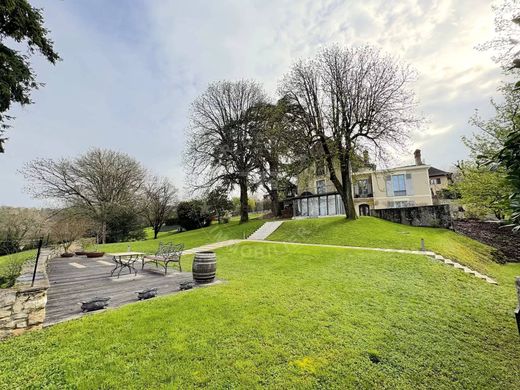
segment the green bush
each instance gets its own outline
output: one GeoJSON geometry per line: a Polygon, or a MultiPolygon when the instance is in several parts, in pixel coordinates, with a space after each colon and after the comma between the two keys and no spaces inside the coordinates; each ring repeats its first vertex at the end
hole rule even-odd
{"type": "Polygon", "coordinates": [[[8,288],[14,285],[15,282],[21,271],[22,262],[18,261],[13,257],[9,257],[7,261],[3,263],[0,269],[0,288],[8,288]]]}
{"type": "Polygon", "coordinates": [[[190,200],[192,201],[179,202],[177,209],[178,222],[181,226],[183,228],[187,230],[192,230],[208,226],[211,224],[211,217],[208,211],[206,210],[203,202],[199,200],[190,200]]]}
{"type": "Polygon", "coordinates": [[[145,239],[145,233],[143,230],[143,224],[137,212],[131,209],[121,208],[122,209],[115,210],[110,213],[107,225],[107,242],[136,241],[145,239]]]}

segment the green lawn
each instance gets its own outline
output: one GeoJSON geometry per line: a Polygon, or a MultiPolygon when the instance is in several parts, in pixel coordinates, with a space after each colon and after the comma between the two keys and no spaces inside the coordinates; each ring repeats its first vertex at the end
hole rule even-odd
{"type": "Polygon", "coordinates": [[[462,235],[446,229],[413,227],[395,223],[372,217],[362,217],[354,221],[349,221],[342,217],[323,218],[286,221],[267,239],[277,241],[344,245],[366,247],[374,247],[419,250],[422,237],[425,241],[426,250],[431,250],[446,257],[460,262],[479,271],[498,277],[497,271],[497,264],[493,262],[491,254],[492,248],[462,235]]]}
{"type": "MultiPolygon", "coordinates": [[[[261,388],[362,388],[507,389],[518,388],[520,381],[520,345],[513,315],[516,297],[512,285],[494,286],[422,256],[340,249],[332,249],[252,243],[242,244],[218,250],[218,276],[227,281],[223,284],[139,303],[72,321],[14,338],[0,344],[0,388],[261,388]]],[[[515,265],[509,268],[512,274],[520,268],[515,265]]]]}
{"type": "Polygon", "coordinates": [[[0,256],[0,288],[9,287],[6,284],[8,281],[4,279],[7,273],[7,268],[9,267],[9,263],[14,262],[21,265],[26,261],[35,258],[36,254],[36,250],[28,250],[26,251],[20,252],[10,255],[0,256]]]}
{"type": "Polygon", "coordinates": [[[105,252],[126,251],[129,245],[131,250],[149,253],[155,253],[160,242],[167,243],[165,242],[183,243],[187,249],[196,247],[211,243],[233,239],[240,239],[245,238],[251,234],[265,222],[257,219],[252,219],[243,225],[237,221],[231,221],[226,224],[213,224],[209,227],[178,233],[174,231],[166,232],[160,232],[157,240],[153,239],[149,232],[144,232],[151,238],[142,241],[115,243],[100,245],[96,248],[105,252]]]}

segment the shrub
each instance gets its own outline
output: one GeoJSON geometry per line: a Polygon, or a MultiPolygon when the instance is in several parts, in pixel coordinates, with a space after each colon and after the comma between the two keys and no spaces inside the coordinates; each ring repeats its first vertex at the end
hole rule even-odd
{"type": "Polygon", "coordinates": [[[0,288],[8,288],[14,285],[15,282],[21,271],[22,263],[18,261],[13,257],[9,257],[7,261],[4,263],[0,269],[0,288]]]}
{"type": "Polygon", "coordinates": [[[182,228],[189,230],[197,229],[203,227],[209,226],[211,222],[210,214],[205,209],[203,202],[199,200],[193,200],[189,201],[180,202],[177,207],[177,219],[182,228]]]}
{"type": "Polygon", "coordinates": [[[139,240],[143,240],[146,236],[142,226],[144,225],[136,211],[128,208],[120,208],[111,212],[108,218],[107,227],[107,242],[115,242],[139,240]]]}

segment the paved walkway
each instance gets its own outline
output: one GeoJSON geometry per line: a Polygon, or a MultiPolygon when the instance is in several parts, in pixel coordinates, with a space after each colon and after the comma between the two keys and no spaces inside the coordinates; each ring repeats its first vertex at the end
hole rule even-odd
{"type": "Polygon", "coordinates": [[[274,232],[284,221],[275,221],[271,222],[266,222],[252,234],[247,238],[250,240],[264,240],[274,232]]]}
{"type": "Polygon", "coordinates": [[[211,251],[215,250],[216,249],[228,246],[234,245],[245,240],[226,240],[228,241],[224,241],[206,245],[198,247],[185,250],[181,253],[186,254],[195,254],[196,252],[211,251]]]}

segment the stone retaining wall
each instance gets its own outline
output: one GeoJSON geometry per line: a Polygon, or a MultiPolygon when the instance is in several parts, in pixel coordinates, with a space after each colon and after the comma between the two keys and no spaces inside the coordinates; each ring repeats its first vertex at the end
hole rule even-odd
{"type": "Polygon", "coordinates": [[[42,249],[40,256],[34,286],[31,287],[31,283],[34,269],[34,261],[29,261],[24,264],[20,275],[12,288],[4,289],[0,289],[0,340],[13,335],[18,335],[30,330],[41,329],[45,318],[45,308],[47,300],[47,291],[49,284],[46,269],[47,263],[53,254],[50,250],[42,249]]]}
{"type": "Polygon", "coordinates": [[[371,210],[371,215],[377,217],[394,222],[414,226],[423,226],[434,227],[453,228],[449,205],[434,205],[432,206],[423,206],[399,208],[377,209],[371,210]]]}

